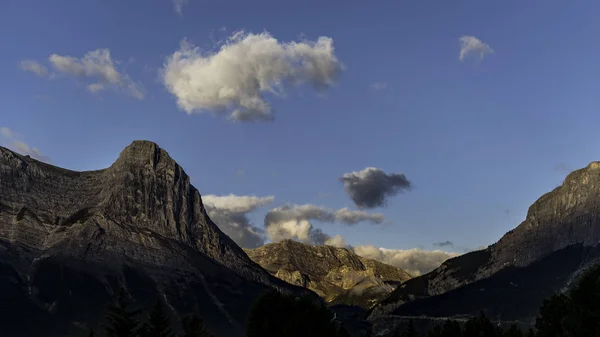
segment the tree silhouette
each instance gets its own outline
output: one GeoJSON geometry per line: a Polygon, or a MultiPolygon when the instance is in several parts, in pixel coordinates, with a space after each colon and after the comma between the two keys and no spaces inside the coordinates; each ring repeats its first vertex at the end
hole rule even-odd
{"type": "Polygon", "coordinates": [[[578,283],[569,293],[570,302],[566,309],[568,317],[565,323],[566,333],[572,336],[596,336],[600,335],[600,264],[593,268],[589,269],[582,277],[578,283]]]}
{"type": "Polygon", "coordinates": [[[485,315],[482,310],[479,316],[471,318],[465,323],[464,330],[462,336],[465,337],[499,337],[499,331],[494,325],[485,315]]]}
{"type": "Polygon", "coordinates": [[[569,297],[563,294],[557,294],[544,301],[540,309],[540,314],[537,318],[535,324],[538,337],[563,337],[566,333],[566,322],[571,311],[571,305],[569,297]]]}
{"type": "Polygon", "coordinates": [[[457,321],[451,320],[446,320],[441,330],[440,337],[462,337],[462,330],[459,323],[457,321]]]}
{"type": "Polygon", "coordinates": [[[517,325],[513,324],[511,326],[502,333],[502,337],[524,337],[523,331],[520,329],[519,329],[517,325]]]}
{"type": "Polygon", "coordinates": [[[182,326],[183,333],[180,337],[209,337],[210,335],[206,329],[203,320],[197,315],[188,315],[190,316],[183,317],[181,322],[182,326]]]}
{"type": "Polygon", "coordinates": [[[247,327],[247,337],[325,337],[332,337],[347,336],[347,332],[343,331],[335,321],[335,316],[325,307],[323,303],[311,298],[289,296],[273,291],[261,296],[251,311],[247,327]]]}
{"type": "Polygon", "coordinates": [[[140,336],[143,337],[173,337],[174,335],[171,328],[171,322],[166,312],[163,303],[159,298],[154,306],[148,317],[148,320],[141,331],[140,336]]]}
{"type": "Polygon", "coordinates": [[[136,317],[140,311],[139,309],[130,309],[131,303],[127,297],[125,290],[121,288],[116,299],[109,305],[106,317],[105,333],[106,337],[130,337],[134,336],[138,333],[139,323],[136,317]]]}

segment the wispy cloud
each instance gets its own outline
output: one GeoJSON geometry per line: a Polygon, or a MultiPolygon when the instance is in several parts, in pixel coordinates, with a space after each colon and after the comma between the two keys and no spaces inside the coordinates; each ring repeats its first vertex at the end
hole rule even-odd
{"type": "Polygon", "coordinates": [[[281,42],[266,32],[259,34],[236,32],[218,47],[215,52],[201,52],[199,48],[195,48],[186,41],[182,41],[180,49],[168,57],[162,70],[162,80],[168,91],[176,97],[178,106],[189,114],[203,112],[223,114],[233,121],[249,122],[273,120],[273,112],[270,104],[265,97],[266,93],[281,97],[285,97],[285,89],[296,85],[307,84],[318,91],[322,91],[334,84],[343,67],[335,54],[332,38],[320,36],[317,41],[281,42]]]}
{"type": "Polygon", "coordinates": [[[25,71],[33,73],[38,76],[40,77],[49,78],[53,76],[53,74],[49,72],[49,70],[44,66],[38,62],[33,60],[24,60],[19,62],[19,68],[25,71]]]}
{"type": "Polygon", "coordinates": [[[50,158],[46,156],[42,155],[41,151],[36,147],[31,147],[21,139],[22,137],[19,133],[15,132],[7,127],[0,127],[0,145],[10,148],[10,149],[23,155],[27,155],[35,159],[46,162],[51,162],[50,158]]]}
{"type": "Polygon", "coordinates": [[[55,72],[51,72],[44,66],[37,61],[27,60],[21,61],[20,68],[26,71],[31,72],[41,77],[50,78],[54,78],[60,75],[65,75],[70,77],[92,81],[92,83],[85,85],[89,92],[96,93],[111,88],[123,91],[138,99],[144,99],[144,90],[140,84],[134,82],[125,72],[117,70],[117,66],[122,62],[113,60],[109,49],[97,49],[86,53],[82,58],[55,54],[51,54],[48,60],[55,72]]]}
{"type": "Polygon", "coordinates": [[[486,54],[494,54],[494,50],[488,45],[484,43],[476,37],[472,36],[463,36],[459,38],[460,47],[459,60],[462,61],[466,59],[470,54],[478,55],[480,60],[482,60],[486,54]]]}
{"type": "Polygon", "coordinates": [[[190,1],[188,0],[172,0],[174,5],[174,8],[177,14],[182,15],[183,13],[183,7],[190,1]]]}

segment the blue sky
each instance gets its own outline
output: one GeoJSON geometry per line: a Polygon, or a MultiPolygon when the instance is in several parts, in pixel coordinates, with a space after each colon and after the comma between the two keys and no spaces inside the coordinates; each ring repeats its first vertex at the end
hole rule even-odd
{"type": "Polygon", "coordinates": [[[344,174],[374,166],[388,173],[404,173],[414,188],[387,198],[387,206],[362,211],[383,214],[390,223],[349,225],[312,219],[312,225],[331,235],[340,234],[347,244],[403,249],[440,249],[432,243],[450,240],[454,244],[441,249],[459,252],[492,243],[523,220],[529,205],[542,194],[559,185],[568,172],[599,158],[597,128],[598,123],[599,49],[596,44],[600,23],[596,18],[600,5],[593,1],[570,2],[558,1],[339,1],[186,1],[178,15],[171,0],[49,1],[7,0],[0,2],[0,102],[0,127],[9,128],[14,134],[1,140],[15,149],[15,139],[35,148],[55,165],[79,171],[109,167],[123,148],[136,139],[151,139],[167,150],[185,169],[202,195],[275,196],[274,202],[247,215],[256,227],[262,227],[265,212],[277,206],[312,204],[335,210],[346,207],[357,210],[339,179],[344,174]],[[231,35],[241,30],[248,36],[267,32],[281,44],[331,38],[335,57],[345,68],[326,91],[315,91],[308,83],[285,87],[285,97],[261,92],[260,97],[271,106],[275,120],[266,122],[231,122],[224,113],[199,112],[189,114],[177,104],[177,96],[169,90],[159,72],[184,41],[199,48],[199,55],[210,58],[231,35]],[[121,77],[117,85],[104,78],[106,89],[93,93],[86,86],[96,82],[93,76],[60,70],[49,60],[51,54],[81,58],[88,52],[107,48],[121,77]],[[493,50],[480,58],[476,50],[460,61],[460,37],[473,36],[493,50]],[[24,69],[23,60],[36,61],[49,72],[42,77],[24,69]],[[137,98],[132,96],[131,85],[140,91],[137,98]]]}

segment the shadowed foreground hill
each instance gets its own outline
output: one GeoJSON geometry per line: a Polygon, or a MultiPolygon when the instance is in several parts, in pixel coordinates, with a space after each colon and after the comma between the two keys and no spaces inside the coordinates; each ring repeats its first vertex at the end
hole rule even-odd
{"type": "Polygon", "coordinates": [[[524,321],[531,321],[545,297],[570,285],[582,271],[600,259],[600,162],[593,162],[585,168],[573,172],[567,176],[562,185],[541,197],[529,208],[526,219],[517,227],[507,233],[496,243],[483,250],[469,253],[446,261],[438,268],[427,274],[410,280],[398,288],[384,301],[373,310],[370,316],[371,320],[383,319],[390,313],[405,316],[456,316],[477,314],[481,309],[489,312],[494,319],[516,319],[524,321]]]}
{"type": "Polygon", "coordinates": [[[348,249],[329,246],[315,246],[301,243],[291,240],[285,240],[281,242],[268,244],[255,249],[247,249],[248,256],[272,274],[286,282],[313,290],[331,304],[357,305],[367,309],[373,306],[379,300],[383,299],[401,283],[411,278],[405,270],[373,260],[360,257],[348,249]]]}
{"type": "Polygon", "coordinates": [[[152,142],[136,141],[123,150],[116,162],[107,169],[88,172],[73,172],[49,165],[0,147],[0,304],[0,335],[5,336],[60,336],[81,336],[82,329],[99,325],[108,300],[121,285],[135,299],[137,305],[150,307],[159,296],[165,300],[173,315],[197,311],[205,318],[208,328],[218,336],[243,336],[247,317],[252,304],[259,295],[274,288],[286,293],[311,293],[306,290],[285,283],[271,275],[251,260],[230,238],[223,234],[207,215],[200,196],[181,167],[163,150],[152,142]]]}

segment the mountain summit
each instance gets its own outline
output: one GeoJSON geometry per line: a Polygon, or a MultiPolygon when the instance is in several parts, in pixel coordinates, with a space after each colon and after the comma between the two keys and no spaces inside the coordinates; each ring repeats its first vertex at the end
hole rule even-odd
{"type": "Polygon", "coordinates": [[[246,317],[253,302],[264,291],[274,288],[287,293],[310,293],[302,288],[289,285],[274,277],[251,260],[230,238],[223,234],[207,215],[198,190],[191,185],[189,177],[164,149],[149,141],[135,141],[122,151],[116,162],[107,169],[87,172],[74,172],[43,163],[0,147],[0,289],[2,309],[10,309],[0,314],[6,320],[0,329],[11,336],[33,336],[44,330],[46,336],[81,335],[81,329],[99,325],[107,302],[119,287],[124,287],[140,306],[151,306],[158,297],[165,300],[175,316],[195,311],[203,315],[213,332],[228,336],[243,336],[246,317]]]}
{"type": "Polygon", "coordinates": [[[368,309],[380,300],[384,298],[400,284],[412,277],[406,271],[377,261],[361,257],[346,248],[338,248],[330,246],[315,246],[301,243],[291,240],[285,240],[280,242],[268,244],[255,249],[247,249],[246,251],[251,258],[272,274],[289,283],[307,288],[315,292],[332,304],[356,305],[368,309]]]}

